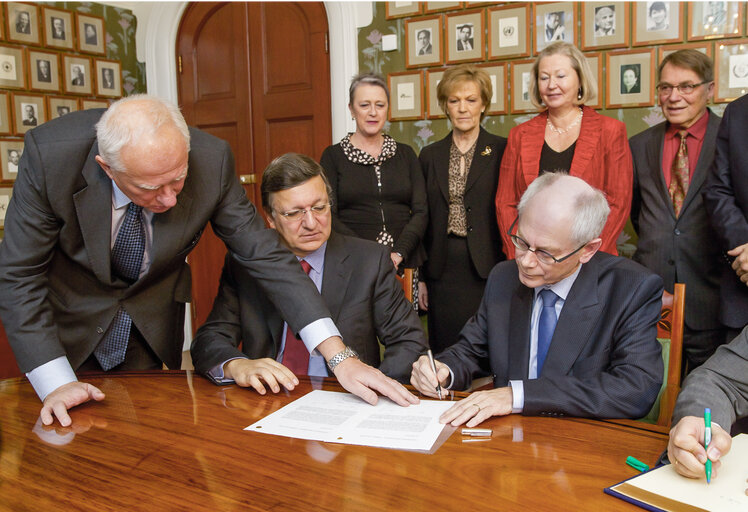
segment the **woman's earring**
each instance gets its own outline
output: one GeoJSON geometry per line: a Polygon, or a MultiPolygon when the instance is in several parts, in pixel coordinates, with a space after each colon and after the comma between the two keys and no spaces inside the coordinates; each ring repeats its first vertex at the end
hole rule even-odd
{"type": "Polygon", "coordinates": [[[582,100],[583,93],[582,89],[580,86],[578,93],[578,99],[582,100]]]}

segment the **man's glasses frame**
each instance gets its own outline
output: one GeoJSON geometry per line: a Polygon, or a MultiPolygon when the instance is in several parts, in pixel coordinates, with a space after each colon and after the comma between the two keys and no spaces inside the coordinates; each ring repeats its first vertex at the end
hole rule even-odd
{"type": "Polygon", "coordinates": [[[677,89],[679,93],[685,95],[689,95],[693,93],[697,87],[707,84],[711,83],[713,81],[705,81],[698,83],[694,84],[688,83],[673,85],[665,83],[657,84],[656,89],[659,95],[668,96],[672,93],[673,89],[677,89]]]}
{"type": "Polygon", "coordinates": [[[566,260],[584,248],[589,242],[584,243],[572,252],[560,258],[557,258],[546,251],[541,249],[532,249],[529,243],[517,235],[512,233],[513,230],[518,221],[518,216],[511,225],[507,233],[510,237],[515,247],[518,251],[525,252],[529,251],[534,253],[536,257],[541,263],[548,264],[560,263],[566,260]]]}
{"type": "Polygon", "coordinates": [[[307,209],[301,209],[282,212],[278,211],[277,213],[282,216],[288,221],[295,222],[302,220],[306,216],[307,212],[311,212],[313,216],[320,217],[328,213],[333,203],[329,202],[324,204],[315,205],[307,209]]]}

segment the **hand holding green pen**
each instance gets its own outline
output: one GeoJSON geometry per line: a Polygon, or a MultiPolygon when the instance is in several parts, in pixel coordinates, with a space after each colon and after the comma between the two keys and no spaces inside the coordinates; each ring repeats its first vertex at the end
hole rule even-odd
{"type": "MultiPolygon", "coordinates": [[[[704,415],[705,428],[704,437],[704,449],[708,452],[709,445],[711,442],[711,408],[705,408],[704,415]]],[[[707,457],[705,465],[705,471],[707,483],[710,483],[712,474],[712,461],[707,457]]]]}

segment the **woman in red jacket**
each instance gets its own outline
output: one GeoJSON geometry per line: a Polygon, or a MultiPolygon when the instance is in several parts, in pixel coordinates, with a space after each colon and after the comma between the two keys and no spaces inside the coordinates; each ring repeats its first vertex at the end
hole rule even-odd
{"type": "Polygon", "coordinates": [[[602,251],[617,255],[616,241],[628,220],[632,196],[633,172],[632,161],[625,125],[621,122],[599,114],[583,104],[596,95],[597,86],[586,59],[578,49],[569,43],[557,42],[546,47],[538,56],[533,66],[530,87],[531,102],[539,108],[546,108],[538,116],[510,130],[507,147],[502,160],[496,197],[497,219],[503,242],[503,250],[508,258],[514,258],[514,246],[508,233],[517,215],[516,207],[522,194],[534,179],[545,172],[564,172],[581,178],[605,193],[611,209],[606,225],[602,233],[602,251]]]}

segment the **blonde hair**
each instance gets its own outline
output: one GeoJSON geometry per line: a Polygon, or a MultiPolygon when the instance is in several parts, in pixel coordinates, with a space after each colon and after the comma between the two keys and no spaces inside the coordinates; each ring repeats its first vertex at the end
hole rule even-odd
{"type": "Polygon", "coordinates": [[[531,102],[538,108],[542,108],[544,105],[537,86],[539,64],[542,59],[554,55],[566,55],[570,60],[573,68],[577,73],[580,86],[578,97],[575,104],[582,105],[589,101],[597,95],[597,84],[586,57],[573,45],[569,43],[559,41],[549,45],[539,53],[532,67],[529,88],[529,94],[531,102]]]}
{"type": "MultiPolygon", "coordinates": [[[[450,94],[460,85],[466,82],[473,82],[477,84],[479,88],[482,102],[484,107],[489,107],[493,93],[490,77],[485,71],[471,64],[463,64],[458,66],[447,68],[437,86],[437,97],[438,103],[443,112],[448,115],[447,106],[447,101],[450,94]]],[[[481,113],[481,119],[484,115],[485,111],[481,113]]]]}

